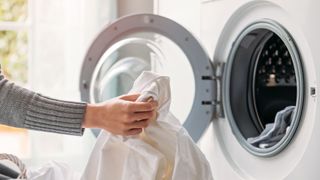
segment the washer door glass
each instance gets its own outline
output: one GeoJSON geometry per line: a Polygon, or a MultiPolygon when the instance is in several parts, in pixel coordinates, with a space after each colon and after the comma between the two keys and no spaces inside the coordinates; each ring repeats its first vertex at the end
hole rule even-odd
{"type": "Polygon", "coordinates": [[[213,112],[213,106],[209,102],[213,102],[214,92],[214,87],[213,82],[203,77],[212,77],[214,73],[210,59],[198,42],[191,33],[178,24],[171,20],[160,16],[148,14],[142,14],[125,17],[117,21],[106,28],[101,32],[88,50],[82,69],[80,89],[81,91],[82,100],[88,101],[92,103],[99,103],[120,95],[128,93],[137,77],[144,71],[152,71],[162,75],[169,76],[171,85],[171,111],[185,126],[195,141],[198,140],[210,122],[213,112]]]}
{"type": "Polygon", "coordinates": [[[238,36],[231,50],[229,59],[226,65],[224,90],[225,94],[224,99],[225,107],[225,111],[234,134],[237,139],[242,146],[251,153],[258,156],[269,157],[277,155],[288,146],[298,129],[303,107],[305,90],[302,60],[299,54],[299,50],[290,35],[281,25],[276,22],[271,20],[263,19],[248,26],[238,36]]]}
{"type": "Polygon", "coordinates": [[[172,98],[171,109],[173,113],[182,123],[186,120],[191,109],[192,103],[194,98],[195,88],[194,78],[191,66],[187,58],[181,49],[173,42],[167,38],[159,34],[145,32],[147,33],[138,33],[127,36],[117,42],[109,49],[104,53],[94,71],[90,87],[90,101],[95,103],[102,102],[111,98],[128,93],[137,77],[144,71],[152,71],[160,74],[169,76],[171,81],[172,91],[172,98]]]}

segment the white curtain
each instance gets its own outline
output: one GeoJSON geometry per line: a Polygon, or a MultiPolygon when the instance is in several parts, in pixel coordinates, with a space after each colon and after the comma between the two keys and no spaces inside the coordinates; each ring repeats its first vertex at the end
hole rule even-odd
{"type": "MultiPolygon", "coordinates": [[[[30,87],[34,90],[48,96],[67,100],[80,101],[80,93],[78,88],[80,71],[85,51],[96,33],[106,24],[116,17],[115,4],[115,0],[31,0],[31,21],[32,25],[31,40],[31,56],[29,68],[29,72],[30,87]]],[[[81,171],[86,163],[88,157],[95,140],[91,132],[87,130],[83,137],[78,137],[48,133],[33,131],[29,131],[30,135],[30,157],[24,160],[28,166],[34,167],[39,166],[51,160],[62,161],[66,163],[76,170],[81,171]]]]}

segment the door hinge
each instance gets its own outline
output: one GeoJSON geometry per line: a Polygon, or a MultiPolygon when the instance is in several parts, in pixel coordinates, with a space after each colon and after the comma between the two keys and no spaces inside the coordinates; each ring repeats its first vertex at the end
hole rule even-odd
{"type": "Polygon", "coordinates": [[[202,104],[205,105],[211,105],[214,107],[214,111],[213,118],[222,118],[224,117],[224,113],[222,101],[222,81],[224,66],[225,63],[221,63],[223,62],[219,63],[216,63],[213,65],[214,69],[214,76],[202,76],[202,80],[211,80],[215,82],[213,84],[214,94],[215,92],[214,97],[212,101],[202,101],[202,104]]]}

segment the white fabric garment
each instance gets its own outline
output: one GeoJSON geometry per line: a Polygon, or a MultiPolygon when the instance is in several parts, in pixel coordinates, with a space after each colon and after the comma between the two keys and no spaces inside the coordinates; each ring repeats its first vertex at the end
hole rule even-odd
{"type": "Polygon", "coordinates": [[[159,104],[157,120],[153,122],[139,135],[129,137],[117,136],[105,131],[101,131],[82,177],[83,180],[178,180],[213,180],[209,164],[207,160],[177,119],[169,112],[170,106],[170,91],[169,78],[164,76],[160,76],[151,72],[143,72],[136,80],[130,93],[140,93],[141,95],[137,101],[145,101],[151,97],[159,102],[159,104]]]}
{"type": "Polygon", "coordinates": [[[55,162],[53,161],[45,165],[40,168],[34,169],[28,169],[27,172],[27,179],[30,180],[79,180],[81,175],[81,174],[74,171],[66,164],[61,162],[55,162]]]}
{"type": "Polygon", "coordinates": [[[253,145],[254,146],[261,148],[267,148],[271,147],[280,141],[286,134],[290,128],[290,126],[292,119],[292,115],[295,109],[295,106],[289,106],[284,109],[280,111],[276,114],[274,123],[270,123],[266,125],[266,128],[262,131],[260,135],[256,137],[252,137],[247,139],[247,142],[253,145]]]}

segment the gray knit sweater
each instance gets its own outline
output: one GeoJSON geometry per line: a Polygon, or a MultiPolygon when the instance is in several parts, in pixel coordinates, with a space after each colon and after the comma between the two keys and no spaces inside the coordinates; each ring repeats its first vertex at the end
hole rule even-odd
{"type": "Polygon", "coordinates": [[[1,64],[0,67],[0,124],[2,124],[16,127],[51,132],[75,135],[83,135],[83,130],[81,126],[84,116],[86,107],[86,103],[82,103],[63,101],[49,98],[42,95],[20,87],[9,81],[1,74],[1,64]]]}

